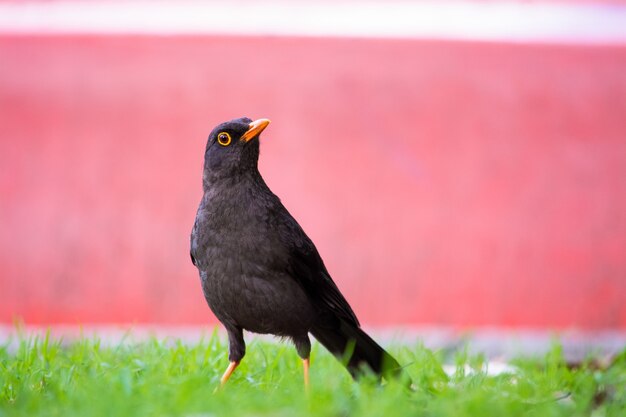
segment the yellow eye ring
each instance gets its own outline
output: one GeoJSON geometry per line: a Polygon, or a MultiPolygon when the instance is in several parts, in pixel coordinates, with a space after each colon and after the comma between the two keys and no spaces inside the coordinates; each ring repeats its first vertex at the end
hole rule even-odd
{"type": "Polygon", "coordinates": [[[230,135],[226,132],[220,132],[217,137],[217,141],[220,145],[225,146],[226,146],[230,145],[231,141],[231,139],[230,135]]]}

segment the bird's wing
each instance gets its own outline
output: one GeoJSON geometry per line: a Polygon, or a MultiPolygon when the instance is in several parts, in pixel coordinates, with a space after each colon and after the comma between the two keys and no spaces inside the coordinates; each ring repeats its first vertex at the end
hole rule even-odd
{"type": "Polygon", "coordinates": [[[290,274],[302,287],[314,303],[329,310],[350,323],[359,326],[358,319],[347,301],[330,276],[315,246],[295,220],[289,215],[286,222],[285,235],[282,240],[289,248],[289,261],[288,266],[290,274]]]}

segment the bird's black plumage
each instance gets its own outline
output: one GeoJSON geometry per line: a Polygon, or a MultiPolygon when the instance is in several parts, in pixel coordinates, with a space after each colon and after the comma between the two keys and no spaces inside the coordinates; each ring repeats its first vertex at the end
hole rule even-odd
{"type": "Polygon", "coordinates": [[[309,358],[310,348],[309,333],[334,354],[342,357],[347,349],[352,351],[347,364],[348,369],[354,376],[364,363],[380,375],[386,369],[399,369],[398,363],[362,330],[352,309],[331,278],[315,246],[299,225],[265,183],[258,170],[259,134],[270,121],[241,118],[218,125],[209,136],[205,152],[203,179],[203,196],[198,209],[191,236],[191,258],[199,271],[204,294],[210,308],[225,327],[229,338],[229,360],[238,364],[245,354],[243,330],[286,337],[293,341],[300,357],[309,358]]]}

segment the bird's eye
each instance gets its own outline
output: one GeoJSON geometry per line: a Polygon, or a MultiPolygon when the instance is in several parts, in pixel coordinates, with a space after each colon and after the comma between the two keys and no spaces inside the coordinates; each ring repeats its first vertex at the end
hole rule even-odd
{"type": "Polygon", "coordinates": [[[231,143],[231,139],[230,135],[226,132],[222,132],[218,134],[217,140],[219,144],[223,146],[227,146],[231,143]]]}

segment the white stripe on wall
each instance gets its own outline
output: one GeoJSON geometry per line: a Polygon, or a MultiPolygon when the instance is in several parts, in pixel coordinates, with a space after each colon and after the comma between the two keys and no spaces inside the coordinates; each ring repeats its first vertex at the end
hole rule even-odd
{"type": "Polygon", "coordinates": [[[626,44],[626,5],[526,2],[434,1],[362,1],[350,0],[328,1],[303,0],[237,1],[116,1],[97,0],[89,1],[0,2],[0,34],[121,34],[176,35],[212,34],[237,35],[312,36],[385,38],[415,38],[520,42],[626,44]]]}

